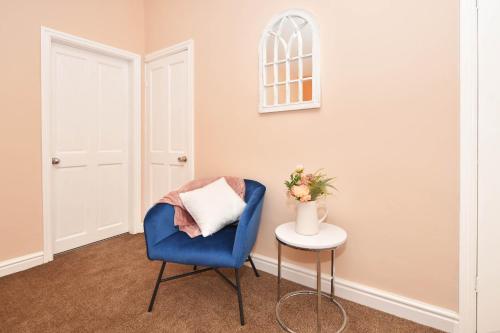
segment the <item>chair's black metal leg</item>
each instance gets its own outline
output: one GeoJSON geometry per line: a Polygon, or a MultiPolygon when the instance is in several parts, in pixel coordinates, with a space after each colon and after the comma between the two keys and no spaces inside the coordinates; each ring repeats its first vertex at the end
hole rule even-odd
{"type": "Polygon", "coordinates": [[[194,271],[197,270],[197,265],[194,265],[193,268],[194,271]]]}
{"type": "Polygon", "coordinates": [[[256,277],[260,277],[260,276],[257,269],[256,270],[256,266],[255,266],[253,261],[250,255],[249,254],[248,259],[249,261],[256,276],[256,277]]]}
{"type": "Polygon", "coordinates": [[[240,317],[240,323],[242,326],[245,325],[244,315],[243,308],[243,304],[241,290],[239,275],[239,269],[235,269],[235,274],[237,291],[239,307],[240,317]]]}
{"type": "Polygon", "coordinates": [[[153,307],[157,293],[163,274],[166,264],[166,263],[167,262],[163,261],[157,280],[152,296],[150,302],[148,309],[148,312],[152,312],[153,307]]]}

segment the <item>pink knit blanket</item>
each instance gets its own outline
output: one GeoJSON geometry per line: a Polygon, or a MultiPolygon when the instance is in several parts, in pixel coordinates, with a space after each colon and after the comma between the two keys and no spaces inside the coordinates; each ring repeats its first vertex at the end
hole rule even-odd
{"type": "MultiPolygon", "coordinates": [[[[183,205],[179,195],[181,193],[191,191],[209,184],[223,177],[213,177],[209,178],[199,179],[191,181],[182,186],[178,189],[167,194],[158,202],[162,203],[166,203],[174,206],[174,224],[179,227],[180,230],[188,234],[192,238],[201,235],[201,231],[192,217],[183,205]]],[[[243,199],[245,194],[245,184],[243,179],[238,177],[232,177],[224,176],[225,179],[234,191],[243,199]]]]}

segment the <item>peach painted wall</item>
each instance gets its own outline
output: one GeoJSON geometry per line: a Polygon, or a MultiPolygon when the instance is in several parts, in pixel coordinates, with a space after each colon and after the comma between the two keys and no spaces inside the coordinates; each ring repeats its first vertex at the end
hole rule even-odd
{"type": "Polygon", "coordinates": [[[40,75],[40,25],[45,26],[141,54],[144,47],[144,5],[142,0],[87,0],[83,1],[53,0],[20,0],[12,1],[0,0],[0,39],[2,43],[0,59],[0,110],[1,114],[0,129],[0,261],[43,250],[42,209],[41,144],[40,75]]]}
{"type": "MultiPolygon", "coordinates": [[[[191,38],[195,41],[196,174],[200,176],[231,174],[260,180],[268,186],[261,230],[255,252],[272,257],[277,255],[273,231],[277,225],[293,218],[293,211],[287,206],[282,181],[296,164],[301,163],[311,170],[323,167],[331,175],[337,176],[339,193],[327,200],[331,213],[328,222],[342,226],[350,234],[347,244],[338,254],[337,274],[343,278],[454,310],[458,309],[458,162],[459,142],[458,1],[326,0],[239,0],[189,1],[145,0],[146,54],[191,38]],[[262,30],[273,15],[289,8],[303,8],[313,13],[321,29],[322,109],[262,115],[258,113],[258,66],[257,47],[262,30]]],[[[286,250],[287,260],[308,266],[312,257],[286,250]]]]}

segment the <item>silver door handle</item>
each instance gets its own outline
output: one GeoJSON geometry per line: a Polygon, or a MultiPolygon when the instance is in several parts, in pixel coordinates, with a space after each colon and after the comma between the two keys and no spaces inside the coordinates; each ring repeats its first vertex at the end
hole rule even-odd
{"type": "Polygon", "coordinates": [[[176,159],[180,162],[187,162],[187,156],[181,156],[176,159]]]}
{"type": "Polygon", "coordinates": [[[52,165],[58,165],[60,163],[60,159],[56,157],[54,157],[51,159],[52,165]]]}

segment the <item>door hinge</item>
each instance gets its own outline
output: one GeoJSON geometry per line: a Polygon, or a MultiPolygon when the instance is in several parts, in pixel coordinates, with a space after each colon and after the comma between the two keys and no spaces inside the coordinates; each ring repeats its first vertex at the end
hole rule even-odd
{"type": "Polygon", "coordinates": [[[479,276],[476,276],[475,283],[475,288],[474,286],[475,292],[476,293],[480,292],[479,291],[479,276]]]}

